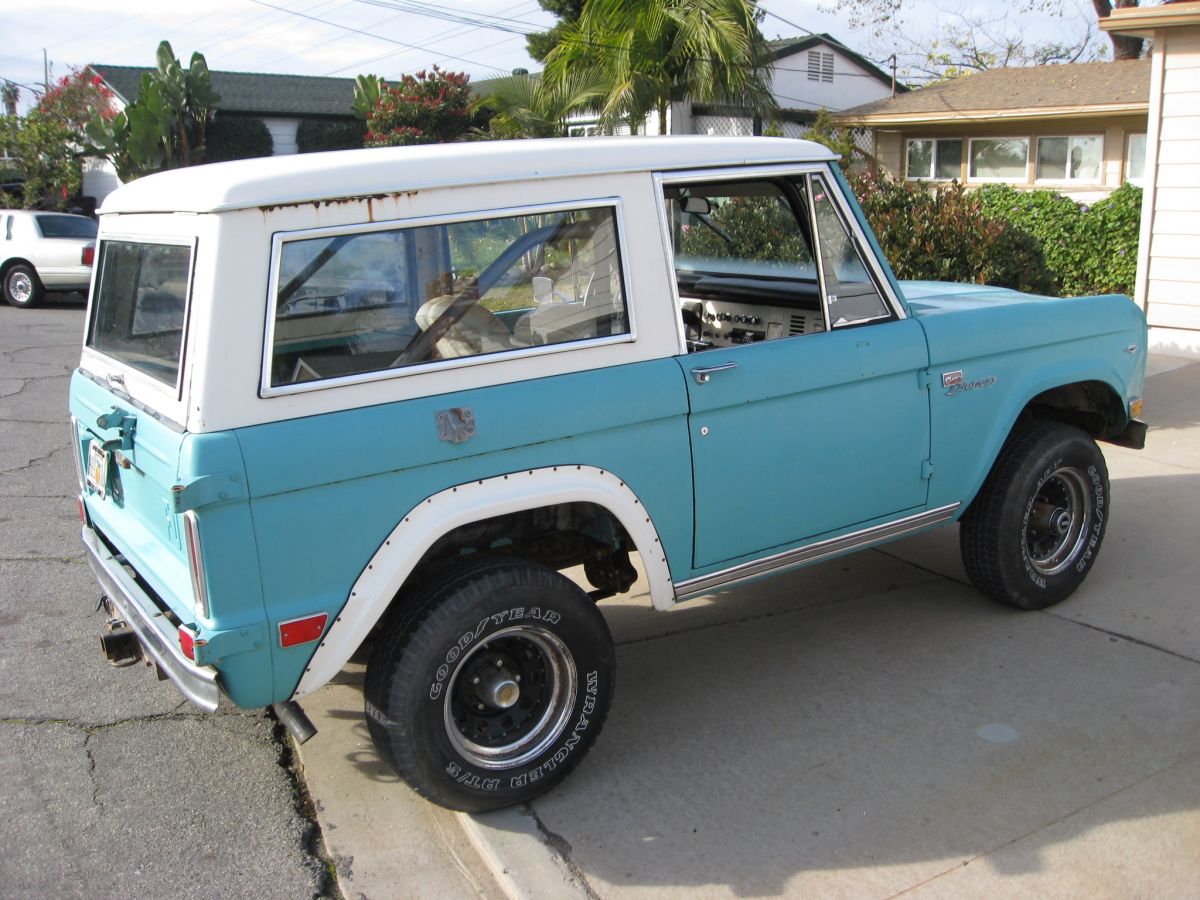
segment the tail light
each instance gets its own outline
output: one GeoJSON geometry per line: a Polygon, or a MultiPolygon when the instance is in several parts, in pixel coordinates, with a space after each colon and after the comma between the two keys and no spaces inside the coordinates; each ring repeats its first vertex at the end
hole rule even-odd
{"type": "Polygon", "coordinates": [[[95,249],[94,245],[88,245],[82,248],[81,257],[81,264],[89,267],[94,265],[95,249]]]}
{"type": "Polygon", "coordinates": [[[203,562],[203,557],[197,519],[194,511],[189,510],[183,514],[183,528],[196,613],[203,619],[210,618],[209,600],[203,562]]]}
{"type": "Polygon", "coordinates": [[[190,660],[195,661],[195,635],[191,629],[186,626],[180,626],[178,632],[180,647],[183,654],[190,660]]]}

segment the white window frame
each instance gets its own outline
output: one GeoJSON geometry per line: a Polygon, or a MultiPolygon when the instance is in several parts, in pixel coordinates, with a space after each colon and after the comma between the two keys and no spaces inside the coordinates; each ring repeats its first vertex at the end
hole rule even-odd
{"type": "Polygon", "coordinates": [[[944,141],[958,141],[963,144],[967,143],[966,138],[942,136],[944,137],[918,137],[906,138],[905,143],[904,170],[904,180],[912,182],[923,181],[931,181],[948,183],[957,179],[962,180],[962,164],[963,160],[960,153],[959,175],[948,178],[936,176],[938,157],[937,143],[944,141]],[[931,157],[930,174],[926,176],[915,176],[909,175],[909,158],[911,142],[927,141],[933,143],[933,152],[931,157]]]}
{"type": "Polygon", "coordinates": [[[1148,144],[1143,150],[1143,167],[1141,175],[1135,177],[1131,175],[1130,169],[1131,153],[1131,143],[1134,138],[1139,137],[1148,142],[1148,136],[1147,132],[1130,132],[1126,134],[1125,143],[1125,154],[1123,164],[1123,177],[1125,181],[1140,187],[1144,186],[1146,180],[1145,163],[1145,152],[1148,148],[1148,144]]]}
{"type": "Polygon", "coordinates": [[[443,215],[436,215],[275,233],[272,237],[269,297],[258,395],[263,399],[315,391],[336,389],[344,386],[416,376],[427,372],[496,364],[501,362],[575,351],[582,348],[634,342],[637,338],[636,313],[629,295],[629,268],[631,259],[627,245],[627,231],[620,197],[610,196],[572,200],[557,203],[489,209],[443,215]],[[283,244],[316,238],[399,230],[499,218],[595,208],[611,208],[616,228],[623,302],[628,330],[620,334],[422,363],[286,385],[271,385],[271,372],[275,342],[276,312],[283,244]]]}
{"type": "Polygon", "coordinates": [[[966,163],[967,167],[967,181],[974,183],[985,183],[1026,184],[1030,183],[1030,136],[1016,135],[999,135],[968,139],[968,143],[966,163]],[[1011,178],[987,176],[977,176],[972,173],[973,148],[977,141],[1024,141],[1026,146],[1025,177],[1020,181],[1015,181],[1011,178]]]}
{"type": "Polygon", "coordinates": [[[1103,184],[1104,180],[1105,154],[1104,135],[1097,133],[1090,134],[1065,134],[1039,135],[1035,137],[1034,150],[1031,158],[1027,156],[1027,163],[1031,162],[1034,168],[1035,184],[1103,184]],[[1100,139],[1100,155],[1097,179],[1082,178],[1072,178],[1069,174],[1069,162],[1072,142],[1078,139],[1100,139]],[[1038,171],[1038,157],[1037,148],[1041,140],[1067,139],[1067,174],[1063,177],[1041,177],[1038,171]]]}

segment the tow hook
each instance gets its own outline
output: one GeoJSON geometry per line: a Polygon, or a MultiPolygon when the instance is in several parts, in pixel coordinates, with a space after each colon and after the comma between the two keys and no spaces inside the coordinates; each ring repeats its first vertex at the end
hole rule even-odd
{"type": "Polygon", "coordinates": [[[131,665],[141,658],[141,650],[139,642],[133,630],[122,620],[115,618],[109,618],[106,622],[101,637],[101,648],[105,656],[112,665],[120,667],[131,665]]]}

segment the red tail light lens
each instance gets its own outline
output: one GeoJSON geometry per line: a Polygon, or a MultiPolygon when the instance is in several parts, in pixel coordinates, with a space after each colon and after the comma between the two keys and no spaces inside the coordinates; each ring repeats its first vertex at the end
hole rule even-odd
{"type": "Polygon", "coordinates": [[[180,647],[184,655],[189,659],[195,661],[195,635],[185,626],[180,626],[178,631],[180,647]]]}
{"type": "Polygon", "coordinates": [[[81,258],[81,264],[87,266],[94,266],[95,246],[86,246],[82,249],[81,258]]]}

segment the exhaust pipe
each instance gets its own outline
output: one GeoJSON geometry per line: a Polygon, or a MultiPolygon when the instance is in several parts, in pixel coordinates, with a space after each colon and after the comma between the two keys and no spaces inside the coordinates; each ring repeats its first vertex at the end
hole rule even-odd
{"type": "Polygon", "coordinates": [[[298,704],[294,701],[287,701],[273,705],[272,709],[280,722],[287,728],[298,744],[303,744],[317,733],[317,729],[298,704]]]}

